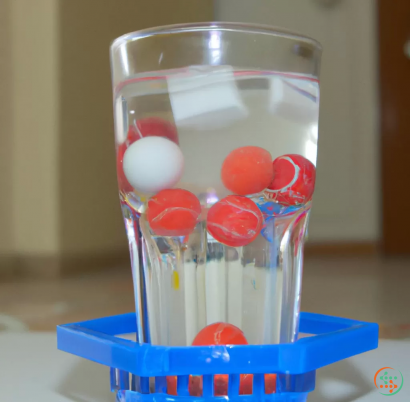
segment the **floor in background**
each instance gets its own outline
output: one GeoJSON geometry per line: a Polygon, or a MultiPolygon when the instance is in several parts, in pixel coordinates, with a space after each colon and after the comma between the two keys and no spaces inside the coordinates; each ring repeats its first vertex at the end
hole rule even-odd
{"type": "MultiPolygon", "coordinates": [[[[302,300],[302,310],[381,323],[381,337],[394,338],[410,336],[410,259],[384,260],[376,257],[360,258],[351,258],[328,257],[324,258],[309,258],[305,261],[302,300]]],[[[130,271],[126,269],[114,269],[109,271],[94,273],[58,280],[39,281],[14,281],[0,282],[0,330],[11,328],[18,330],[27,329],[39,331],[54,331],[57,324],[79,321],[103,316],[119,314],[134,310],[133,290],[130,271]]]]}

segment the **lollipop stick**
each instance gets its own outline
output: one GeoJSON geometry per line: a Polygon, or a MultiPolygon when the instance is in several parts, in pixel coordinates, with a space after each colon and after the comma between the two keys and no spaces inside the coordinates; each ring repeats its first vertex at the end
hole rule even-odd
{"type": "Polygon", "coordinates": [[[207,325],[206,316],[206,297],[205,276],[206,267],[205,260],[201,261],[203,262],[198,263],[197,267],[196,276],[197,296],[198,300],[198,315],[197,319],[198,331],[203,328],[207,325]]]}
{"type": "Polygon", "coordinates": [[[242,299],[243,277],[243,268],[241,262],[238,257],[238,252],[232,248],[227,249],[226,267],[228,272],[228,307],[228,322],[242,329],[242,299]]]}
{"type": "Polygon", "coordinates": [[[207,325],[217,322],[226,322],[226,281],[225,274],[226,276],[225,262],[220,260],[211,260],[207,262],[205,275],[206,287],[206,317],[207,325]]]}
{"type": "Polygon", "coordinates": [[[197,286],[196,263],[192,261],[184,261],[184,274],[185,308],[185,321],[186,341],[186,345],[189,346],[191,345],[197,333],[198,323],[198,317],[197,310],[198,312],[197,293],[197,286]]]}
{"type": "Polygon", "coordinates": [[[208,256],[205,274],[206,296],[206,313],[207,325],[217,322],[226,322],[226,271],[224,255],[224,246],[217,243],[208,243],[208,256]]]}
{"type": "Polygon", "coordinates": [[[279,276],[279,269],[277,265],[278,248],[278,242],[275,235],[268,251],[269,253],[267,260],[270,263],[266,265],[265,292],[264,320],[263,343],[266,344],[272,344],[279,343],[279,328],[280,318],[281,296],[279,276]]]}
{"type": "Polygon", "coordinates": [[[204,221],[200,225],[200,237],[198,249],[196,255],[196,278],[197,300],[197,332],[203,328],[207,325],[206,320],[206,275],[207,245],[207,233],[204,221]]]}

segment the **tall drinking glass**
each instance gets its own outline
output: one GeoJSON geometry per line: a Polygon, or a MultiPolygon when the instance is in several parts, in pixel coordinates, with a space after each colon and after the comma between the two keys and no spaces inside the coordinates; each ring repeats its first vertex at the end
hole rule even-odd
{"type": "Polygon", "coordinates": [[[131,33],[118,38],[111,46],[111,54],[119,192],[130,249],[137,316],[138,341],[161,345],[192,345],[201,330],[215,323],[223,323],[243,334],[248,344],[272,344],[296,341],[298,330],[304,241],[314,188],[318,133],[320,45],[312,39],[264,26],[223,23],[168,26],[131,33]]]}

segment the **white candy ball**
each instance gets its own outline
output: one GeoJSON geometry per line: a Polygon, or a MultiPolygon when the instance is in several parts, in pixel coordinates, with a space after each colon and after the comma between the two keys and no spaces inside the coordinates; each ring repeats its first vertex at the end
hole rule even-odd
{"type": "Polygon", "coordinates": [[[184,158],[181,150],[178,145],[166,138],[153,136],[151,137],[145,137],[135,142],[127,148],[123,158],[123,169],[128,182],[137,190],[143,193],[154,193],[167,188],[172,188],[179,180],[183,174],[184,162],[184,158]]]}

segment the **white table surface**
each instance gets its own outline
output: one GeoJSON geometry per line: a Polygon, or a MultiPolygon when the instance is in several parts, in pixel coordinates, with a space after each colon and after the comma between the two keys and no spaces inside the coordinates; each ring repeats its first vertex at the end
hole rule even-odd
{"type": "MultiPolygon", "coordinates": [[[[0,337],[0,402],[112,402],[116,400],[109,390],[109,369],[105,367],[59,351],[56,347],[56,335],[52,333],[2,333],[0,337]]],[[[317,388],[309,397],[309,402],[410,402],[410,339],[401,341],[381,341],[379,349],[338,363],[318,371],[317,388]],[[373,382],[374,375],[380,369],[387,366],[392,367],[401,371],[404,378],[404,385],[400,393],[389,399],[378,393],[373,382]]]]}

